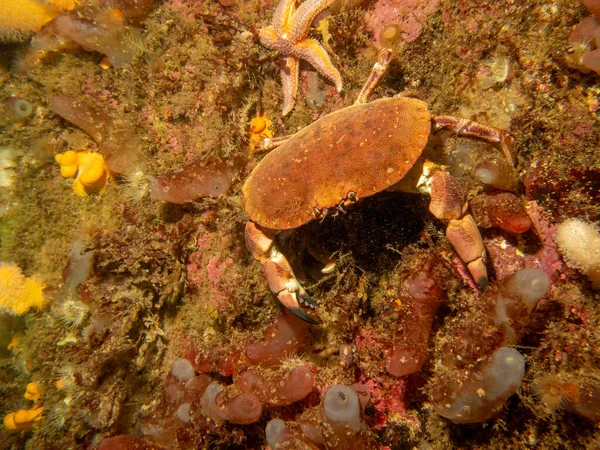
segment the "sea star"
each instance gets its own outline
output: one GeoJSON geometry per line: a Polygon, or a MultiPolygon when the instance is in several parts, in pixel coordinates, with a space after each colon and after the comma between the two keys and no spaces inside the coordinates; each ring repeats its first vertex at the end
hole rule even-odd
{"type": "Polygon", "coordinates": [[[333,65],[326,50],[315,40],[307,38],[311,24],[317,15],[332,4],[334,0],[306,0],[296,10],[296,0],[281,0],[276,9],[270,26],[258,30],[261,43],[284,56],[281,62],[281,76],[284,98],[283,115],[288,114],[294,106],[298,88],[299,68],[300,59],[306,60],[320,73],[334,83],[338,93],[342,88],[342,81],[340,73],[333,65]]]}

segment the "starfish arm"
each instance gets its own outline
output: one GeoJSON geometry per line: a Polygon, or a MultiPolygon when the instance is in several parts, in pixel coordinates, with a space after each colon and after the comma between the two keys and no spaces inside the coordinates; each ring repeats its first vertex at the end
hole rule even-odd
{"type": "Polygon", "coordinates": [[[299,62],[298,58],[291,56],[284,58],[281,62],[281,79],[284,97],[284,102],[282,115],[285,116],[292,110],[294,106],[298,88],[299,70],[299,62]]]}
{"type": "Polygon", "coordinates": [[[274,15],[272,21],[272,25],[274,29],[278,32],[285,32],[285,30],[288,26],[292,18],[293,13],[296,5],[296,0],[281,0],[277,6],[275,10],[274,15]]]}
{"type": "Polygon", "coordinates": [[[335,0],[305,0],[293,14],[288,25],[288,38],[293,42],[305,39],[308,34],[311,25],[317,15],[331,5],[335,0]]]}
{"type": "Polygon", "coordinates": [[[307,39],[294,45],[292,54],[298,58],[308,61],[319,73],[333,82],[338,92],[340,92],[342,88],[342,79],[338,70],[334,67],[328,54],[322,46],[316,40],[307,39]]]}
{"type": "Polygon", "coordinates": [[[268,48],[273,49],[277,49],[277,34],[273,26],[269,26],[263,28],[259,30],[259,39],[262,45],[268,48]]]}

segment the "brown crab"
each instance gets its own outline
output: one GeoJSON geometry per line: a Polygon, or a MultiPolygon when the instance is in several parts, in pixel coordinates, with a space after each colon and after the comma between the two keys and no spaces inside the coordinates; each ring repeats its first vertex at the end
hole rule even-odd
{"type": "MultiPolygon", "coordinates": [[[[347,206],[390,187],[401,180],[419,160],[433,130],[444,128],[463,136],[472,136],[498,145],[513,164],[513,156],[509,136],[500,130],[468,120],[449,116],[431,117],[426,103],[417,99],[401,96],[367,102],[368,96],[385,72],[391,57],[391,49],[382,51],[355,104],[327,115],[291,136],[265,140],[261,146],[266,149],[278,147],[267,155],[252,172],[243,187],[244,208],[250,220],[246,227],[246,243],[253,256],[261,263],[271,290],[286,307],[299,317],[311,323],[316,323],[299,305],[315,309],[317,305],[307,294],[296,278],[288,261],[275,245],[273,236],[279,231],[298,227],[312,220],[324,217],[329,210],[347,206]]],[[[436,164],[424,160],[418,190],[431,195],[430,212],[447,223],[446,235],[478,285],[483,288],[487,285],[486,252],[479,230],[468,210],[468,204],[457,180],[436,164]]]]}

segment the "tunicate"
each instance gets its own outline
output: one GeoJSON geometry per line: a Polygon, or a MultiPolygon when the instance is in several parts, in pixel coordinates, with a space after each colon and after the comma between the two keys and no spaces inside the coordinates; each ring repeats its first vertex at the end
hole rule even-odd
{"type": "Polygon", "coordinates": [[[273,419],[269,421],[265,429],[267,443],[272,449],[276,449],[279,444],[283,443],[286,439],[286,425],[284,421],[280,419],[273,419]]]}
{"type": "Polygon", "coordinates": [[[0,125],[6,125],[24,121],[32,115],[33,111],[33,107],[31,103],[25,99],[20,97],[11,97],[5,101],[3,111],[0,115],[0,125]]]}
{"type": "Polygon", "coordinates": [[[360,411],[359,399],[354,391],[348,387],[341,385],[334,385],[328,390],[323,403],[324,410],[326,418],[331,422],[345,425],[354,432],[358,432],[361,428],[360,411]]]}
{"type": "Polygon", "coordinates": [[[224,388],[217,382],[212,382],[206,389],[201,399],[201,415],[207,416],[216,421],[221,420],[216,411],[215,398],[224,388]]]}
{"type": "Polygon", "coordinates": [[[174,361],[171,367],[171,373],[180,381],[185,383],[190,380],[195,376],[195,372],[191,362],[185,359],[181,358],[174,361]]]}
{"type": "Polygon", "coordinates": [[[527,308],[531,312],[539,300],[544,296],[550,285],[550,279],[548,275],[540,269],[534,268],[527,268],[519,271],[515,273],[506,280],[505,285],[508,293],[518,297],[527,308]]]}
{"type": "Polygon", "coordinates": [[[481,369],[472,373],[470,379],[460,386],[457,385],[455,395],[450,402],[442,402],[435,405],[436,410],[439,414],[455,423],[472,423],[484,421],[493,415],[496,410],[520,387],[524,375],[525,365],[524,357],[514,348],[502,347],[495,352],[489,360],[484,363],[481,369]]]}
{"type": "Polygon", "coordinates": [[[175,413],[175,416],[180,420],[185,423],[189,423],[190,421],[190,403],[184,403],[180,405],[175,413]]]}

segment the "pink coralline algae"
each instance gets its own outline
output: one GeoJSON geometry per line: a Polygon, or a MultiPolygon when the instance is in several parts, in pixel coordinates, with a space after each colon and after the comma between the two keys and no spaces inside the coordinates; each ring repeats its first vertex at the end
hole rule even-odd
{"type": "Polygon", "coordinates": [[[218,282],[220,280],[223,273],[233,262],[232,258],[228,257],[226,259],[222,260],[216,257],[212,257],[209,261],[207,268],[207,272],[209,279],[213,284],[218,282]]]}
{"type": "Polygon", "coordinates": [[[367,15],[366,20],[367,26],[373,33],[376,45],[382,47],[381,34],[384,29],[391,25],[396,25],[400,30],[403,42],[409,42],[414,41],[422,32],[423,26],[427,19],[436,9],[440,5],[440,0],[380,0],[375,3],[374,10],[367,15]]]}

